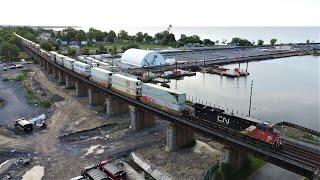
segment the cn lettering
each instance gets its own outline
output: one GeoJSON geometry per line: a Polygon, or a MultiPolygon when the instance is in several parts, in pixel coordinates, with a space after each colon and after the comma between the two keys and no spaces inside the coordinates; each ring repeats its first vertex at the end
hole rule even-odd
{"type": "Polygon", "coordinates": [[[224,123],[228,125],[230,123],[230,119],[227,118],[222,116],[217,116],[217,121],[223,123],[224,123]]]}

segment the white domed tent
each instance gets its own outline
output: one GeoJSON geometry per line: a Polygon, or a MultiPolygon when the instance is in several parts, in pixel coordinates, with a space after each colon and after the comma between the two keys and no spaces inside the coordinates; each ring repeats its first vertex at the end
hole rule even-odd
{"type": "Polygon", "coordinates": [[[165,60],[162,55],[157,52],[149,50],[144,50],[131,48],[131,49],[126,50],[123,54],[121,58],[122,63],[127,64],[132,66],[141,67],[156,66],[163,65],[165,64],[165,60]]]}

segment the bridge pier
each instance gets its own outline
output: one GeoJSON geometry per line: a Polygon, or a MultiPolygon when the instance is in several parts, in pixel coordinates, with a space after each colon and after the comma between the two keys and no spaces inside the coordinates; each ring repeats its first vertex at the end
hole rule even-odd
{"type": "Polygon", "coordinates": [[[155,118],[154,114],[151,113],[147,111],[142,109],[142,108],[131,106],[129,106],[130,112],[130,117],[131,127],[134,131],[142,129],[147,128],[154,126],[155,122],[155,118]]]}
{"type": "Polygon", "coordinates": [[[227,164],[231,165],[232,172],[234,172],[238,169],[242,167],[243,165],[247,160],[248,156],[247,152],[245,152],[241,150],[236,149],[225,146],[226,147],[222,148],[222,153],[220,157],[220,166],[219,164],[220,168],[222,164],[227,164]]]}
{"type": "MultiPolygon", "coordinates": [[[[58,72],[57,68],[53,67],[53,76],[56,80],[58,77],[58,72]]],[[[41,62],[41,61],[40,60],[40,62],[41,62]]]]}
{"type": "Polygon", "coordinates": [[[107,94],[102,92],[95,88],[91,87],[89,89],[88,87],[88,92],[89,102],[90,106],[101,105],[99,106],[104,105],[105,101],[104,103],[105,98],[106,100],[107,94]]]}
{"type": "Polygon", "coordinates": [[[48,68],[47,66],[48,72],[48,74],[52,74],[53,72],[53,66],[48,62],[47,64],[48,68]]]}
{"type": "Polygon", "coordinates": [[[106,111],[107,117],[116,116],[120,115],[127,114],[129,110],[129,105],[123,100],[117,98],[115,97],[110,96],[106,97],[106,111]]]}
{"type": "Polygon", "coordinates": [[[47,62],[43,60],[44,64],[44,69],[47,70],[48,70],[48,62],[47,62]]]}
{"type": "Polygon", "coordinates": [[[60,69],[58,72],[58,82],[59,84],[63,84],[65,82],[64,79],[64,74],[60,69]]]}
{"type": "Polygon", "coordinates": [[[186,146],[192,144],[194,141],[194,135],[192,129],[189,127],[182,126],[177,124],[169,123],[171,124],[167,127],[166,140],[166,151],[174,151],[184,146],[186,146]]]}
{"type": "Polygon", "coordinates": [[[66,88],[71,89],[71,88],[75,88],[75,82],[74,77],[73,79],[70,75],[66,74],[65,78],[66,76],[66,82],[65,80],[66,84],[66,88]]]}
{"type": "Polygon", "coordinates": [[[84,83],[77,80],[76,82],[75,80],[76,95],[79,97],[83,97],[88,96],[88,92],[87,85],[84,83]]]}

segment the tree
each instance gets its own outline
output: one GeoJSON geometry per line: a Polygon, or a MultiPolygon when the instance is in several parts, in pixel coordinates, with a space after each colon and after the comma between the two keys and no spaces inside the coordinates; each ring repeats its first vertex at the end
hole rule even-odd
{"type": "Polygon", "coordinates": [[[115,45],[114,44],[111,50],[110,48],[110,51],[112,55],[116,55],[117,53],[117,46],[115,45]]]}
{"type": "Polygon", "coordinates": [[[77,53],[77,50],[73,48],[68,48],[68,56],[75,57],[77,53]]]}
{"type": "Polygon", "coordinates": [[[143,36],[144,38],[144,42],[149,42],[153,41],[153,37],[148,34],[149,33],[144,33],[143,36]]]}
{"type": "Polygon", "coordinates": [[[18,59],[22,59],[26,60],[30,58],[29,57],[28,54],[24,52],[20,52],[18,56],[18,59]]]}
{"type": "Polygon", "coordinates": [[[115,32],[112,30],[110,30],[107,34],[107,41],[110,42],[114,42],[116,38],[117,37],[115,32]]]}
{"type": "Polygon", "coordinates": [[[77,31],[77,33],[75,35],[75,40],[79,42],[87,40],[86,39],[86,33],[82,30],[81,30],[77,31]]]}
{"type": "Polygon", "coordinates": [[[90,51],[89,47],[86,47],[82,48],[82,54],[89,55],[90,51]]]}
{"type": "Polygon", "coordinates": [[[270,40],[270,45],[273,46],[274,46],[277,41],[277,39],[273,38],[270,40]]]}
{"type": "Polygon", "coordinates": [[[120,32],[118,34],[118,39],[122,41],[129,40],[130,38],[128,34],[129,33],[124,30],[120,30],[120,32]]]}
{"type": "Polygon", "coordinates": [[[252,46],[253,45],[251,41],[250,43],[250,41],[246,39],[242,39],[238,37],[234,37],[233,39],[232,37],[231,43],[232,43],[238,46],[252,46]]]}
{"type": "Polygon", "coordinates": [[[306,44],[309,44],[310,42],[310,40],[308,38],[306,41],[306,44]]]}
{"type": "Polygon", "coordinates": [[[143,42],[144,40],[144,34],[142,32],[138,32],[135,37],[135,41],[138,42],[143,42]]]}
{"type": "Polygon", "coordinates": [[[107,49],[104,45],[100,44],[98,49],[98,53],[103,54],[109,53],[108,52],[108,50],[107,49]]]}
{"type": "Polygon", "coordinates": [[[258,41],[258,45],[261,46],[264,44],[264,41],[260,39],[258,41]]]}
{"type": "Polygon", "coordinates": [[[40,47],[48,51],[52,51],[53,50],[53,46],[52,43],[51,43],[48,41],[44,41],[40,43],[40,47]]]}
{"type": "Polygon", "coordinates": [[[219,40],[217,40],[216,39],[215,44],[219,44],[219,40]]]}
{"type": "Polygon", "coordinates": [[[210,46],[215,45],[215,43],[209,39],[203,39],[203,44],[206,46],[210,46]]]}
{"type": "Polygon", "coordinates": [[[1,55],[2,59],[11,60],[9,61],[13,60],[13,61],[17,59],[18,55],[19,55],[20,49],[17,45],[13,44],[8,43],[10,42],[5,41],[3,42],[1,42],[0,47],[0,57],[1,55]]]}

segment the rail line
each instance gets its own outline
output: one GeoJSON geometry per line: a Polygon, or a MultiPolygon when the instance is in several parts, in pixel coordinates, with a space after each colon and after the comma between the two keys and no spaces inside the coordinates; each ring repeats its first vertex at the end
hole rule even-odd
{"type": "Polygon", "coordinates": [[[242,134],[234,130],[232,130],[222,125],[210,123],[206,121],[198,119],[192,118],[186,118],[176,114],[159,109],[123,95],[113,91],[107,88],[97,84],[82,76],[68,69],[53,62],[45,57],[41,54],[25,46],[26,48],[34,53],[41,58],[57,68],[71,75],[75,78],[87,84],[97,88],[114,96],[120,98],[124,100],[128,103],[135,106],[143,108],[149,111],[154,113],[159,116],[174,123],[179,123],[191,127],[195,130],[219,139],[221,142],[239,149],[244,149],[256,154],[270,162],[298,173],[305,176],[312,177],[314,172],[318,170],[320,166],[320,162],[317,156],[320,152],[306,151],[304,146],[299,146],[288,144],[287,149],[283,152],[276,151],[269,148],[263,147],[253,143],[254,139],[248,137],[244,138],[242,134]],[[294,152],[300,152],[298,156],[294,152]],[[302,157],[308,155],[307,159],[302,157]]]}

